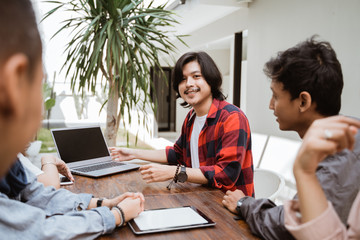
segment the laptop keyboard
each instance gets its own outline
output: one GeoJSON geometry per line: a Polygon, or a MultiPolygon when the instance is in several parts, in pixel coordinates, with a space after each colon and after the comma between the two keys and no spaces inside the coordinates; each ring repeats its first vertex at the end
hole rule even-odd
{"type": "Polygon", "coordinates": [[[84,167],[74,169],[74,170],[84,172],[89,172],[104,169],[124,165],[124,163],[116,162],[108,162],[106,163],[84,167]]]}

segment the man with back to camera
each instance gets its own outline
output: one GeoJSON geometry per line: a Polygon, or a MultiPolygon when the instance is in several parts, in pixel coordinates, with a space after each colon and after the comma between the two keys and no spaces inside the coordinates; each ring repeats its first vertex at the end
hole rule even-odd
{"type": "MultiPolygon", "coordinates": [[[[341,94],[343,86],[343,79],[341,66],[329,42],[316,41],[314,36],[310,39],[300,43],[294,47],[280,53],[265,64],[264,72],[271,80],[271,89],[273,93],[269,107],[274,113],[280,129],[285,131],[294,130],[302,138],[310,126],[315,120],[339,114],[341,106],[341,94]]],[[[345,223],[352,204],[359,189],[358,184],[360,177],[357,173],[360,166],[359,156],[360,148],[360,133],[356,135],[357,140],[353,152],[346,150],[328,157],[319,164],[316,174],[328,200],[332,203],[341,220],[345,223]]],[[[294,239],[284,226],[284,206],[277,206],[268,199],[255,199],[251,197],[247,197],[239,190],[234,191],[227,191],[222,204],[232,212],[237,214],[247,222],[253,234],[265,239],[294,239]]]]}
{"type": "MultiPolygon", "coordinates": [[[[21,152],[33,137],[40,125],[42,114],[42,81],[43,77],[42,52],[42,45],[34,14],[30,0],[2,0],[0,8],[0,158],[0,231],[2,238],[11,239],[92,239],[111,232],[117,227],[123,226],[126,222],[135,217],[144,209],[144,196],[140,193],[126,193],[111,199],[102,200],[95,198],[90,194],[75,194],[63,189],[56,190],[52,187],[46,187],[37,181],[35,175],[22,166],[17,159],[17,153],[21,152]]],[[[44,162],[43,165],[56,163],[44,162]]]]}

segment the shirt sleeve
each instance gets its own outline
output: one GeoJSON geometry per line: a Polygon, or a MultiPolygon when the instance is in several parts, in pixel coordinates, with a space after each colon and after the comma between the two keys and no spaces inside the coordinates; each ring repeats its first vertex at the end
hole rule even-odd
{"type": "Polygon", "coordinates": [[[5,233],[8,239],[22,239],[24,235],[32,239],[93,239],[102,234],[110,233],[115,227],[115,218],[111,212],[107,207],[95,208],[91,210],[86,210],[92,197],[90,194],[75,194],[64,189],[55,190],[53,187],[45,187],[40,183],[36,181],[36,177],[27,169],[25,169],[29,182],[25,188],[21,192],[17,200],[8,199],[6,195],[0,193],[0,210],[2,214],[0,216],[0,232],[5,233]]]}
{"type": "Polygon", "coordinates": [[[24,167],[25,168],[26,168],[30,171],[35,175],[37,176],[43,173],[44,173],[44,172],[33,164],[32,163],[29,159],[24,156],[23,154],[19,153],[18,156],[18,158],[24,167]]]}
{"type": "Polygon", "coordinates": [[[322,239],[326,240],[335,239],[348,239],[346,235],[346,231],[345,227],[337,215],[331,203],[332,202],[328,202],[328,207],[321,215],[314,219],[310,221],[303,224],[301,222],[301,217],[299,211],[299,204],[297,200],[287,201],[284,205],[285,211],[285,226],[291,233],[295,238],[299,240],[316,239],[322,239]]]}
{"type": "Polygon", "coordinates": [[[272,240],[285,239],[290,240],[295,239],[287,230],[284,225],[284,210],[283,206],[276,206],[272,201],[267,199],[262,199],[248,198],[244,200],[242,205],[240,208],[241,214],[244,219],[250,228],[251,232],[256,235],[263,239],[272,240]]]}
{"type": "Polygon", "coordinates": [[[249,150],[250,128],[247,119],[240,113],[234,113],[229,116],[222,124],[219,129],[217,142],[216,157],[216,161],[214,165],[205,166],[201,166],[200,169],[204,175],[208,180],[210,186],[222,189],[223,190],[235,190],[237,184],[246,196],[253,196],[253,172],[251,151],[249,150]]]}
{"type": "Polygon", "coordinates": [[[57,190],[52,186],[46,187],[41,183],[36,180],[36,178],[30,170],[25,168],[25,171],[29,182],[25,188],[20,192],[19,198],[22,202],[26,202],[27,204],[41,209],[45,211],[46,216],[50,216],[58,214],[62,214],[66,213],[70,211],[74,211],[85,210],[88,206],[93,195],[83,193],[79,194],[75,194],[65,189],[61,189],[57,190]]]}
{"type": "MultiPolygon", "coordinates": [[[[103,207],[85,211],[71,211],[63,214],[59,214],[48,216],[43,209],[26,204],[19,201],[9,199],[4,195],[0,193],[0,209],[1,213],[0,218],[0,232],[8,239],[23,239],[25,235],[27,239],[93,239],[103,234],[110,233],[115,227],[115,218],[108,208],[103,207]]],[[[63,200],[68,201],[65,197],[63,200]]]]}

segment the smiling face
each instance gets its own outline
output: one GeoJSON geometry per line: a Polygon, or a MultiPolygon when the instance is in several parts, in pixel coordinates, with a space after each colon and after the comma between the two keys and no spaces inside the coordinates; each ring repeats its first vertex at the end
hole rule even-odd
{"type": "Polygon", "coordinates": [[[183,78],[178,87],[179,92],[182,99],[194,108],[195,111],[198,116],[202,116],[208,113],[212,102],[212,95],[210,86],[202,75],[201,71],[201,67],[197,61],[192,61],[184,65],[183,70],[183,78]]]}
{"type": "Polygon", "coordinates": [[[283,89],[283,84],[279,82],[273,80],[271,84],[272,96],[269,106],[270,109],[273,110],[275,117],[277,117],[276,121],[279,123],[279,128],[282,130],[293,130],[297,131],[298,130],[301,119],[299,108],[299,98],[291,100],[290,92],[283,89]]]}

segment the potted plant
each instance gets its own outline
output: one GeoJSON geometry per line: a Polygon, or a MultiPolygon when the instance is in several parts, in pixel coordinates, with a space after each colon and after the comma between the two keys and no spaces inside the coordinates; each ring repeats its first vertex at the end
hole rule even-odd
{"type": "MultiPolygon", "coordinates": [[[[150,82],[150,67],[161,69],[160,62],[160,54],[169,54],[176,50],[173,40],[180,40],[183,44],[182,36],[178,36],[168,29],[178,23],[174,17],[172,12],[165,9],[165,4],[155,7],[151,1],[146,7],[143,0],[68,0],[66,1],[47,1],[53,3],[57,6],[45,14],[43,20],[61,9],[72,12],[72,16],[63,21],[63,25],[55,35],[64,30],[71,28],[73,35],[66,47],[67,57],[63,67],[67,68],[66,75],[70,77],[72,90],[80,91],[87,89],[95,93],[95,85],[101,80],[101,84],[105,85],[103,89],[108,89],[107,100],[103,106],[107,103],[107,116],[105,138],[110,146],[115,146],[120,120],[124,115],[125,109],[137,109],[147,114],[146,108],[150,106],[154,112],[155,107],[150,96],[150,90],[153,86],[150,82]],[[105,83],[101,79],[106,79],[105,83]]],[[[131,122],[131,113],[129,116],[129,122],[131,122]]]]}

